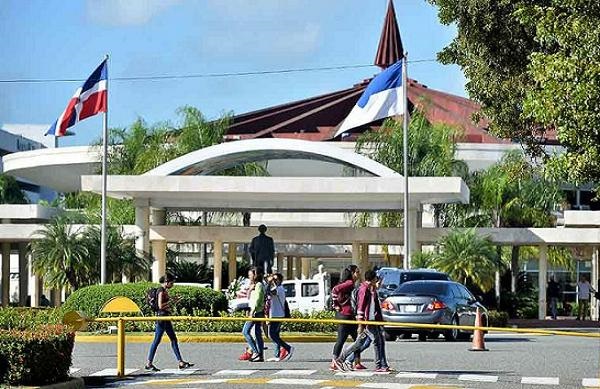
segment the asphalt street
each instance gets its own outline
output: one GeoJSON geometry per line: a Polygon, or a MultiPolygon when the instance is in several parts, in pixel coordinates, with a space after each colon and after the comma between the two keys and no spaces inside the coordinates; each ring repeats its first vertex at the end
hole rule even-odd
{"type": "MultiPolygon", "coordinates": [[[[370,370],[358,373],[337,374],[328,370],[332,343],[304,343],[294,345],[296,350],[291,362],[248,363],[237,360],[245,345],[238,343],[189,343],[180,345],[183,358],[197,364],[191,371],[179,371],[168,342],[160,345],[155,363],[163,372],[150,374],[143,371],[148,345],[137,343],[127,344],[126,353],[127,378],[119,379],[114,378],[116,363],[116,345],[112,343],[76,343],[71,374],[85,377],[86,385],[99,387],[133,385],[143,387],[255,388],[276,385],[288,387],[322,387],[421,388],[432,387],[485,388],[537,388],[544,387],[567,388],[600,387],[600,339],[550,336],[539,336],[508,334],[487,334],[486,339],[487,352],[469,352],[470,342],[446,342],[442,339],[419,342],[416,338],[385,343],[389,362],[397,372],[385,375],[373,374],[373,349],[367,349],[364,360],[370,370]]],[[[270,357],[272,350],[266,350],[266,357],[270,357]]]]}

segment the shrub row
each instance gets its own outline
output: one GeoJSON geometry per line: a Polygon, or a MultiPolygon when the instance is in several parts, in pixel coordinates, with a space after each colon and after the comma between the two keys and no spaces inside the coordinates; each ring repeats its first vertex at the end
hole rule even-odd
{"type": "Polygon", "coordinates": [[[46,326],[38,326],[36,330],[21,331],[17,330],[0,330],[0,383],[11,385],[45,385],[66,380],[69,376],[69,368],[72,362],[71,357],[74,344],[74,334],[68,332],[67,328],[61,325],[48,325],[46,326]]]}
{"type": "Polygon", "coordinates": [[[61,309],[47,308],[0,308],[0,330],[32,330],[44,325],[53,324],[57,324],[61,322],[62,314],[61,309]]]}
{"type": "Polygon", "coordinates": [[[508,323],[509,318],[509,314],[507,312],[490,310],[488,313],[489,322],[488,326],[493,327],[505,327],[508,323]]]}

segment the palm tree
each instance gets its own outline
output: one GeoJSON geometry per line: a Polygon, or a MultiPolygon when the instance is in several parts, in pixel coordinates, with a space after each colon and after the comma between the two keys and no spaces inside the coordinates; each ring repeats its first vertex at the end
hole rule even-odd
{"type": "Polygon", "coordinates": [[[51,220],[44,228],[35,232],[42,238],[33,241],[30,245],[32,256],[32,267],[35,272],[43,275],[46,286],[54,288],[61,288],[68,285],[71,290],[75,290],[79,288],[96,282],[98,278],[98,263],[96,259],[92,258],[89,254],[87,245],[83,244],[85,240],[82,228],[73,227],[69,218],[60,216],[51,220]]]}
{"type": "Polygon", "coordinates": [[[464,230],[454,230],[444,237],[438,242],[439,252],[434,256],[433,263],[433,267],[448,274],[452,278],[464,284],[469,284],[477,287],[485,292],[493,288],[494,284],[494,274],[496,270],[496,254],[494,246],[489,238],[478,235],[473,228],[464,230]]]}

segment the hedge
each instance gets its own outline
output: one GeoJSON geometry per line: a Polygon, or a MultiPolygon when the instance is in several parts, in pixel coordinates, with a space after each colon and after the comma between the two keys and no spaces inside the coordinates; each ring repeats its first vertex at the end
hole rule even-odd
{"type": "Polygon", "coordinates": [[[51,324],[57,324],[61,323],[62,313],[60,309],[50,308],[0,308],[0,330],[30,330],[35,329],[40,326],[51,324]]]}
{"type": "Polygon", "coordinates": [[[67,380],[69,376],[69,371],[72,361],[72,354],[75,335],[69,332],[67,328],[61,325],[48,325],[39,327],[32,331],[0,330],[0,383],[12,385],[45,385],[67,380]]]}
{"type": "Polygon", "coordinates": [[[489,312],[488,310],[488,315],[489,321],[488,326],[493,327],[506,327],[508,323],[509,318],[509,314],[507,312],[490,310],[489,312]]]}
{"type": "MultiPolygon", "coordinates": [[[[91,317],[99,317],[102,306],[112,297],[123,296],[132,299],[141,309],[144,315],[149,316],[153,314],[146,302],[146,294],[149,289],[159,285],[146,282],[141,283],[111,284],[89,286],[78,290],[69,296],[62,308],[63,312],[74,311],[80,311],[91,317]]],[[[220,311],[226,311],[228,306],[227,300],[223,293],[215,291],[209,288],[202,288],[187,286],[174,286],[169,292],[171,296],[178,296],[180,299],[175,308],[174,314],[191,315],[200,310],[208,312],[213,315],[220,311]]]]}

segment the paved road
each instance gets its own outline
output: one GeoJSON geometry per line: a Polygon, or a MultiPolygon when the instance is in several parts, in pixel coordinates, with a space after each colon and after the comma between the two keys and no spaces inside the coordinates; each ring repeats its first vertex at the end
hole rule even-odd
{"type": "MultiPolygon", "coordinates": [[[[362,387],[395,389],[437,387],[441,385],[462,388],[538,388],[546,387],[565,388],[600,387],[600,339],[502,334],[486,335],[486,345],[490,352],[469,352],[470,342],[447,343],[441,339],[424,343],[414,340],[401,340],[386,344],[390,365],[399,372],[388,375],[379,375],[370,371],[343,375],[328,371],[332,344],[298,344],[292,361],[279,363],[250,363],[236,360],[243,349],[243,344],[215,343],[180,344],[184,359],[196,362],[195,370],[183,371],[172,370],[176,365],[168,343],[163,343],[157,354],[156,365],[164,370],[160,374],[147,374],[142,370],[148,345],[142,344],[127,344],[126,365],[129,375],[121,380],[113,378],[116,359],[115,344],[101,344],[79,343],[75,347],[73,363],[73,375],[84,376],[89,387],[133,385],[144,387],[258,388],[273,384],[302,387],[362,387]]],[[[372,367],[372,350],[366,350],[366,365],[372,367]]]]}

